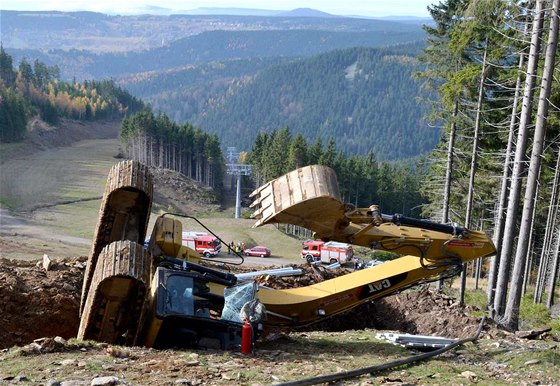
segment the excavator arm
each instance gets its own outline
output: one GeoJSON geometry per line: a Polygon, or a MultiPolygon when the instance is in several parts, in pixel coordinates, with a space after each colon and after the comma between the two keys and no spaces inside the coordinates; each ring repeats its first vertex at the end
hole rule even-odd
{"type": "Polygon", "coordinates": [[[495,253],[494,245],[484,232],[474,231],[454,225],[449,225],[411,218],[400,215],[383,215],[375,204],[365,208],[357,208],[341,201],[335,172],[331,168],[321,165],[312,165],[295,170],[265,184],[250,195],[255,199],[251,205],[254,210],[254,216],[257,220],[254,227],[272,223],[287,223],[302,226],[314,232],[316,238],[325,241],[333,240],[371,248],[391,251],[404,255],[418,256],[425,264],[447,265],[453,262],[458,264],[495,253]]]}
{"type": "Polygon", "coordinates": [[[271,223],[287,223],[302,226],[315,232],[316,238],[326,241],[333,240],[371,248],[396,252],[402,256],[391,261],[306,287],[280,290],[264,288],[259,291],[258,299],[266,306],[270,318],[264,323],[270,326],[296,326],[312,323],[322,318],[340,313],[363,303],[383,297],[418,284],[456,275],[460,272],[463,263],[495,253],[495,247],[485,233],[471,230],[454,225],[448,225],[396,215],[383,215],[375,204],[367,208],[356,208],[341,202],[335,172],[326,166],[314,165],[298,169],[267,183],[252,193],[255,222],[255,227],[271,223]]]}

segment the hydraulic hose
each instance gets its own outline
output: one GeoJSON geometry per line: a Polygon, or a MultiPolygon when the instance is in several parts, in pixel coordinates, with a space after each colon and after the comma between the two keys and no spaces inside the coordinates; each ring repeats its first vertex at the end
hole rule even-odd
{"type": "Polygon", "coordinates": [[[391,222],[397,225],[410,226],[436,231],[453,235],[458,236],[462,236],[465,232],[465,228],[457,225],[450,225],[433,222],[432,221],[419,219],[407,217],[400,214],[395,214],[391,216],[383,214],[382,217],[384,221],[391,222]]]}
{"type": "Polygon", "coordinates": [[[483,317],[477,330],[473,336],[455,342],[439,349],[426,353],[382,364],[344,372],[342,372],[295,381],[278,384],[274,384],[277,386],[293,386],[314,385],[347,379],[366,374],[370,374],[415,362],[435,357],[456,347],[466,343],[475,341],[479,337],[485,322],[485,317],[483,317]]]}

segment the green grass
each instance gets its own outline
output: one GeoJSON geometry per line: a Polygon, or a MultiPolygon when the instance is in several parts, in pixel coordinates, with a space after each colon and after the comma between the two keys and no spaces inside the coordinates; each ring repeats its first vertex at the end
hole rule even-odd
{"type": "MultiPolygon", "coordinates": [[[[73,253],[71,247],[61,247],[57,236],[91,240],[98,219],[100,202],[109,169],[118,161],[114,156],[119,152],[118,140],[89,140],[80,142],[74,145],[29,153],[22,158],[14,155],[22,151],[22,144],[2,145],[2,168],[0,176],[0,202],[3,208],[9,208],[16,213],[32,209],[32,224],[44,228],[48,234],[52,234],[52,240],[27,240],[30,246],[37,244],[45,249],[46,253],[55,257],[66,257],[87,254],[87,248],[79,244],[73,253]],[[72,203],[41,207],[67,201],[76,201],[72,203]]],[[[246,209],[242,210],[242,218],[234,219],[235,208],[233,204],[222,211],[209,211],[197,214],[198,218],[224,241],[245,242],[246,246],[263,245],[271,248],[273,257],[285,257],[299,262],[301,242],[280,232],[271,224],[253,230],[254,219],[249,219],[251,212],[246,209]]],[[[170,210],[174,212],[173,208],[154,205],[148,229],[150,235],[156,217],[159,213],[170,210]]],[[[184,230],[203,230],[195,224],[184,230]]]]}
{"type": "Polygon", "coordinates": [[[533,303],[533,294],[528,294],[522,298],[519,314],[520,320],[520,329],[525,330],[541,328],[546,326],[550,326],[552,319],[550,313],[545,304],[540,303],[536,304],[533,303]]]}
{"type": "MultiPolygon", "coordinates": [[[[552,328],[551,334],[556,335],[560,334],[560,317],[552,318],[550,312],[546,307],[546,305],[541,303],[537,304],[533,304],[533,293],[527,293],[522,299],[519,312],[519,330],[528,330],[548,327],[552,328]]],[[[486,289],[467,289],[465,292],[465,304],[473,308],[472,315],[479,317],[488,315],[487,308],[487,300],[486,289]]],[[[458,299],[458,289],[446,286],[445,292],[458,299]]]]}
{"type": "Polygon", "coordinates": [[[474,290],[469,290],[465,292],[465,304],[469,305],[474,309],[472,313],[474,316],[481,317],[487,314],[486,310],[487,308],[487,296],[485,291],[481,289],[472,289],[474,290]]]}
{"type": "Polygon", "coordinates": [[[0,143],[0,165],[7,161],[12,159],[15,157],[20,157],[22,154],[26,154],[28,151],[28,146],[23,143],[0,143]]]}

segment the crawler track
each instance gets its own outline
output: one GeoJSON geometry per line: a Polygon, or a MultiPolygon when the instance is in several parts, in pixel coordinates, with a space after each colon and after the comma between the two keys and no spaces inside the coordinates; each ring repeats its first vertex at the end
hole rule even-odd
{"type": "Polygon", "coordinates": [[[98,257],[80,324],[78,338],[129,345],[133,344],[140,326],[140,321],[151,272],[149,256],[141,245],[127,240],[114,242],[104,248],[98,257]]]}
{"type": "Polygon", "coordinates": [[[83,284],[80,308],[80,315],[84,314],[84,306],[86,297],[90,288],[92,279],[99,255],[103,248],[115,241],[128,240],[142,245],[145,238],[150,213],[153,194],[153,185],[151,173],[147,167],[136,161],[122,161],[111,168],[107,180],[101,204],[99,218],[94,234],[94,239],[89,255],[83,284]]]}
{"type": "Polygon", "coordinates": [[[140,327],[144,303],[152,270],[151,260],[143,246],[150,214],[153,192],[152,177],[147,167],[135,161],[124,161],[117,164],[110,170],[101,204],[100,213],[84,277],[80,309],[81,318],[78,338],[115,343],[132,344],[140,327]]]}

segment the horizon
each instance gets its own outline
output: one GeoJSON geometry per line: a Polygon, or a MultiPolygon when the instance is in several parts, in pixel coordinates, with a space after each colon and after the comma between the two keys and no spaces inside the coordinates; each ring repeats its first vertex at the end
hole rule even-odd
{"type": "Polygon", "coordinates": [[[94,3],[82,0],[70,2],[58,0],[43,1],[29,0],[4,0],[0,5],[0,10],[25,11],[58,11],[67,12],[88,11],[109,14],[135,15],[140,14],[174,14],[194,12],[204,9],[211,10],[225,9],[243,11],[286,12],[301,8],[307,8],[337,16],[388,17],[413,17],[426,18],[430,17],[427,7],[434,2],[430,0],[402,0],[398,1],[384,0],[378,0],[365,3],[358,0],[349,0],[342,7],[338,1],[301,0],[269,1],[265,4],[252,0],[224,0],[211,2],[170,0],[157,1],[145,0],[124,0],[117,3],[107,0],[100,0],[94,3]]]}

